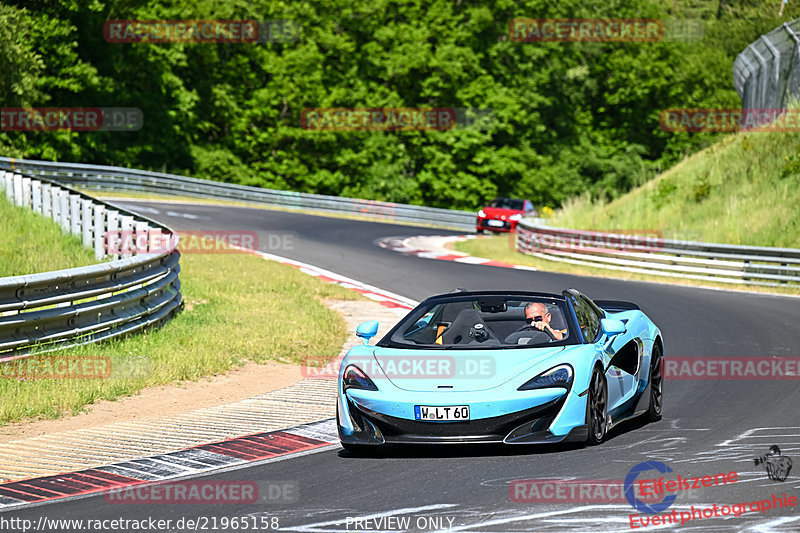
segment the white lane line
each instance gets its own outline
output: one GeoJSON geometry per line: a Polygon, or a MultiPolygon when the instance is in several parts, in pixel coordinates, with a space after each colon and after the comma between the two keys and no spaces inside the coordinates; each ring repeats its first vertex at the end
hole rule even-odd
{"type": "MultiPolygon", "coordinates": [[[[181,213],[173,211],[166,211],[166,215],[171,217],[191,219],[192,220],[197,220],[201,218],[200,216],[195,215],[187,213],[181,213]]],[[[201,217],[204,218],[208,218],[206,217],[201,217]]]]}
{"type": "Polygon", "coordinates": [[[341,282],[352,284],[365,290],[391,298],[412,308],[416,307],[418,302],[400,295],[353,279],[316,266],[269,253],[255,250],[252,252],[266,259],[277,261],[282,263],[294,265],[298,267],[302,270],[308,269],[308,273],[312,275],[323,275],[341,282]]]}
{"type": "Polygon", "coordinates": [[[481,264],[486,263],[492,261],[491,259],[483,258],[481,257],[468,256],[455,258],[452,260],[455,262],[471,264],[481,264]]]}
{"type": "MultiPolygon", "coordinates": [[[[618,510],[623,511],[632,509],[629,505],[590,505],[563,510],[543,512],[541,513],[519,515],[491,520],[460,526],[452,527],[448,530],[441,530],[432,533],[445,533],[459,531],[465,531],[477,528],[506,524],[513,522],[525,521],[560,516],[567,514],[573,514],[588,511],[618,510]]],[[[602,522],[603,520],[597,517],[596,522],[602,522]]]]}
{"type": "Polygon", "coordinates": [[[144,206],[141,206],[136,208],[137,212],[143,213],[158,214],[161,212],[157,209],[153,208],[144,206]]]}

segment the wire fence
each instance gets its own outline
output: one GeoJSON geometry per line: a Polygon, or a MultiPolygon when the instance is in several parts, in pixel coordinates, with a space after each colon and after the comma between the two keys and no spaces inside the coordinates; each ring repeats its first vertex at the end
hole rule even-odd
{"type": "Polygon", "coordinates": [[[785,108],[800,96],[800,18],[780,26],[760,37],[736,57],[733,70],[734,85],[742,101],[742,109],[772,109],[785,108]]]}

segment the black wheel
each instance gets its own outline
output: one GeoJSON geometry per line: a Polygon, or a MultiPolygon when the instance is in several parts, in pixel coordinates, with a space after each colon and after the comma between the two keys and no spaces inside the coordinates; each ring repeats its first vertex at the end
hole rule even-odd
{"type": "Polygon", "coordinates": [[[599,444],[604,440],[607,430],[607,388],[605,380],[602,373],[596,368],[592,374],[587,401],[587,417],[588,435],[587,442],[590,446],[599,444]]]}
{"type": "Polygon", "coordinates": [[[654,345],[651,357],[650,380],[650,386],[651,390],[649,408],[646,414],[647,420],[651,422],[657,421],[662,418],[663,388],[662,363],[662,350],[659,344],[654,345]]]}

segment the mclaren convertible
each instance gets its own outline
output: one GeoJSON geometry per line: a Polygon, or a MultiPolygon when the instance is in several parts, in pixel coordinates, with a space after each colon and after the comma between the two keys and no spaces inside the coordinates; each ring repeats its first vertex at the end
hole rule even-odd
{"type": "Polygon", "coordinates": [[[593,300],[573,288],[559,295],[533,292],[459,291],[427,298],[388,331],[374,346],[369,343],[379,330],[377,321],[362,322],[355,331],[364,344],[353,347],[342,360],[338,374],[337,427],[343,448],[360,452],[382,444],[417,443],[482,443],[537,444],[580,441],[593,445],[601,443],[612,426],[637,416],[654,422],[662,417],[662,374],[663,340],[660,330],[633,302],[593,300]]]}

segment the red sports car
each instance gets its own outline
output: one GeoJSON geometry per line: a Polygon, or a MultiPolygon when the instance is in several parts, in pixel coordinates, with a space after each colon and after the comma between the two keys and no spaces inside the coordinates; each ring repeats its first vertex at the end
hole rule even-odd
{"type": "Polygon", "coordinates": [[[518,222],[522,217],[532,215],[536,217],[537,213],[530,200],[501,197],[497,197],[484,207],[478,211],[477,216],[476,230],[479,234],[486,230],[498,232],[507,232],[514,231],[518,222]]]}

